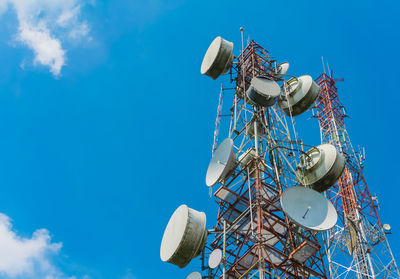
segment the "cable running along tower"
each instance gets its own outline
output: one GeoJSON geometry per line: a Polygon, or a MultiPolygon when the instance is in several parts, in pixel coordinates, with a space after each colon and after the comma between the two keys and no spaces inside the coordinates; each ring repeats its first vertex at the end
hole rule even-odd
{"type": "Polygon", "coordinates": [[[370,196],[361,172],[362,164],[353,149],[344,126],[344,118],[332,77],[323,74],[315,81],[308,75],[297,77],[287,75],[289,62],[278,63],[267,50],[251,40],[236,58],[233,54],[233,44],[218,36],[211,44],[206,53],[201,68],[201,73],[215,79],[223,75],[229,85],[221,85],[212,156],[206,175],[206,183],[219,207],[216,223],[207,227],[205,214],[183,204],[175,210],[165,230],[161,245],[160,254],[162,260],[183,268],[199,255],[202,263],[201,270],[190,273],[186,279],[217,278],[226,279],[247,278],[353,278],[351,274],[355,274],[355,278],[399,278],[397,268],[389,248],[385,233],[377,214],[374,198],[370,196]],[[307,111],[312,107],[316,109],[321,129],[321,145],[315,146],[304,144],[297,134],[295,127],[295,117],[307,111]],[[373,253],[374,247],[383,247],[387,259],[379,265],[373,253]],[[228,112],[223,112],[223,105],[229,97],[231,102],[228,112]],[[230,127],[221,133],[227,137],[219,143],[220,127],[225,128],[230,127]],[[229,118],[229,123],[220,123],[229,118]]]}

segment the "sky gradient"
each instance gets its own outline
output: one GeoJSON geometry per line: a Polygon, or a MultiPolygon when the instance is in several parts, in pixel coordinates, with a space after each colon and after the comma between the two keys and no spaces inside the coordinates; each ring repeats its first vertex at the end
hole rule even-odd
{"type": "MultiPolygon", "coordinates": [[[[205,181],[205,172],[210,159],[220,82],[200,75],[200,66],[204,53],[214,37],[219,35],[234,43],[234,54],[240,51],[240,26],[245,27],[245,38],[254,39],[280,61],[290,61],[289,74],[296,75],[310,74],[314,79],[322,72],[321,55],[328,62],[336,77],[346,80],[337,84],[340,98],[349,115],[346,125],[354,146],[364,146],[366,150],[365,175],[371,192],[378,195],[381,207],[379,213],[383,223],[390,223],[393,234],[388,237],[395,257],[400,261],[400,220],[397,216],[400,190],[397,180],[400,152],[398,146],[399,126],[397,116],[400,99],[396,85],[399,74],[400,55],[399,22],[397,11],[400,5],[394,1],[332,1],[155,1],[118,0],[110,1],[57,0],[0,0],[0,156],[0,270],[0,278],[34,278],[119,279],[186,278],[187,274],[199,268],[199,260],[194,260],[185,270],[160,262],[159,247],[164,229],[174,209],[184,202],[194,209],[206,212],[208,228],[215,224],[217,205],[209,196],[205,181]],[[7,243],[29,243],[21,250],[16,250],[13,260],[3,249],[7,243]]],[[[318,120],[307,120],[309,114],[298,118],[299,135],[308,144],[319,144],[318,120]]],[[[221,139],[227,136],[227,126],[222,126],[221,139]]],[[[231,104],[227,97],[225,110],[231,104]]]]}

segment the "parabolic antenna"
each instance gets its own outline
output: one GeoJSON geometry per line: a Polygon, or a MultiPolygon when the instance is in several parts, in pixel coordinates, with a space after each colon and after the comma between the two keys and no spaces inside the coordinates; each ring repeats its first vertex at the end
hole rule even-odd
{"type": "Polygon", "coordinates": [[[280,64],[279,64],[276,69],[276,75],[274,75],[278,78],[282,78],[281,77],[285,76],[289,68],[289,62],[284,62],[280,64]]]}
{"type": "Polygon", "coordinates": [[[208,262],[210,268],[213,269],[219,266],[220,262],[221,264],[223,254],[221,249],[216,249],[210,254],[208,262]]]}
{"type": "Polygon", "coordinates": [[[304,112],[309,108],[310,108],[317,98],[320,92],[320,88],[313,80],[311,76],[307,75],[304,75],[298,78],[292,78],[287,82],[288,88],[287,97],[283,89],[282,91],[283,93],[280,100],[279,100],[278,104],[284,111],[288,116],[295,116],[299,115],[304,112]]]}
{"type": "Polygon", "coordinates": [[[207,238],[206,221],[206,217],[205,213],[194,210],[185,205],[182,205],[176,209],[169,221],[163,236],[160,249],[160,256],[162,261],[171,263],[182,268],[189,264],[192,259],[198,256],[204,247],[207,238]]]}
{"type": "Polygon", "coordinates": [[[215,185],[216,183],[220,182],[234,169],[235,165],[235,155],[233,151],[233,139],[227,138],[219,145],[214,154],[210,162],[207,170],[206,179],[206,185],[210,187],[215,185]]]}
{"type": "Polygon", "coordinates": [[[284,191],[280,199],[281,206],[286,215],[295,223],[304,228],[316,231],[324,231],[333,227],[337,221],[337,213],[334,207],[330,201],[318,192],[309,188],[301,187],[291,187],[284,191]]]}
{"type": "Polygon", "coordinates": [[[246,92],[247,97],[251,100],[251,102],[257,105],[265,107],[269,107],[275,104],[280,93],[280,88],[278,84],[273,80],[263,76],[254,77],[251,81],[251,84],[249,88],[246,92]]]}
{"type": "Polygon", "coordinates": [[[190,273],[186,278],[187,279],[202,279],[202,277],[200,273],[200,272],[195,271],[195,272],[190,273]]]}
{"type": "Polygon", "coordinates": [[[233,43],[225,40],[222,37],[218,36],[213,41],[209,47],[203,59],[201,67],[201,74],[206,75],[210,77],[215,80],[222,74],[224,74],[231,66],[234,58],[233,53],[233,43]]]}
{"type": "Polygon", "coordinates": [[[299,183],[309,185],[315,190],[322,192],[333,186],[343,173],[345,166],[345,161],[344,157],[336,148],[336,147],[330,144],[323,144],[309,150],[301,156],[299,165],[297,166],[296,175],[296,179],[299,183]]]}

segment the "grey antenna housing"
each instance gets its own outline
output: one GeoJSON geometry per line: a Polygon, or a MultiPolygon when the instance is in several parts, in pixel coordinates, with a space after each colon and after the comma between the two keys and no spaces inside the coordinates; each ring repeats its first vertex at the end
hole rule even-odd
{"type": "Polygon", "coordinates": [[[262,124],[258,121],[257,120],[257,119],[254,114],[251,119],[246,126],[246,130],[248,137],[253,138],[254,138],[255,134],[255,127],[254,122],[257,121],[256,128],[257,126],[257,133],[258,137],[262,136],[263,134],[263,129],[262,124]]]}
{"type": "Polygon", "coordinates": [[[273,80],[267,77],[263,76],[254,77],[251,81],[251,85],[246,92],[247,97],[250,99],[251,103],[255,104],[260,106],[267,107],[273,106],[276,102],[280,94],[281,89],[277,83],[273,80]]]}
{"type": "MultiPolygon", "coordinates": [[[[254,148],[250,148],[241,154],[238,158],[239,163],[246,173],[248,172],[248,173],[251,178],[255,178],[256,176],[256,171],[255,173],[256,166],[255,162],[249,164],[250,161],[254,159],[254,156],[255,158],[257,154],[254,148]]],[[[259,168],[261,171],[265,170],[264,165],[260,164],[259,167],[259,168]]]]}
{"type": "Polygon", "coordinates": [[[171,263],[181,268],[182,268],[189,264],[191,260],[199,255],[204,248],[208,233],[206,229],[206,217],[205,213],[194,210],[185,205],[180,205],[175,211],[169,221],[163,236],[160,249],[160,256],[162,261],[171,263]]]}
{"type": "Polygon", "coordinates": [[[287,97],[284,90],[282,90],[282,95],[279,101],[278,100],[278,105],[283,109],[286,115],[291,116],[296,116],[301,114],[308,110],[312,106],[316,100],[320,92],[320,88],[313,80],[311,76],[307,75],[303,75],[298,78],[293,78],[289,79],[287,83],[288,87],[287,97]]]}
{"type": "Polygon", "coordinates": [[[221,75],[227,72],[227,70],[231,67],[234,58],[233,51],[233,43],[226,40],[219,36],[213,40],[213,41],[209,47],[203,59],[201,67],[201,74],[206,75],[210,77],[215,80],[221,75]]]}
{"type": "Polygon", "coordinates": [[[285,190],[281,196],[280,199],[281,206],[286,215],[295,223],[304,228],[316,231],[325,231],[330,229],[337,223],[337,213],[332,203],[326,198],[318,192],[312,189],[303,187],[292,187],[285,190]]]}
{"type": "Polygon", "coordinates": [[[233,140],[227,137],[218,147],[215,152],[209,164],[206,175],[206,185],[211,187],[218,183],[223,181],[230,172],[235,168],[236,164],[235,155],[233,151],[233,140]]]}
{"type": "Polygon", "coordinates": [[[275,77],[277,78],[281,78],[286,75],[287,72],[289,68],[289,62],[285,62],[278,64],[276,68],[276,72],[275,77]]]}
{"type": "Polygon", "coordinates": [[[309,150],[300,157],[300,162],[297,167],[296,174],[296,180],[301,184],[309,185],[310,187],[319,192],[325,191],[335,184],[336,182],[342,175],[345,167],[345,157],[331,144],[322,144],[309,150]]]}

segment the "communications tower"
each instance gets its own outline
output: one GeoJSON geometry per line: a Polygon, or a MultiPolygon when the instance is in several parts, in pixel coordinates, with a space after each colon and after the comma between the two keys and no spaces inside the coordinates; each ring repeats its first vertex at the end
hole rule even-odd
{"type": "Polygon", "coordinates": [[[389,225],[381,223],[377,209],[377,197],[371,196],[363,172],[364,155],[354,150],[345,126],[345,110],[339,99],[332,71],[328,74],[322,73],[315,81],[319,84],[321,91],[315,105],[316,116],[319,122],[322,143],[330,143],[334,145],[346,156],[346,166],[343,174],[338,182],[326,192],[328,197],[334,205],[339,215],[339,219],[335,229],[327,232],[324,241],[327,252],[330,278],[334,279],[339,278],[375,279],[382,278],[400,278],[400,274],[388,242],[386,234],[390,229],[389,225]]]}
{"type": "Polygon", "coordinates": [[[215,80],[221,77],[225,81],[221,87],[211,160],[206,173],[206,184],[218,205],[217,220],[206,218],[205,214],[184,204],[176,209],[166,227],[161,244],[160,255],[162,260],[183,268],[199,255],[201,260],[201,269],[190,273],[186,279],[244,279],[329,278],[356,279],[400,278],[399,272],[388,244],[385,232],[388,227],[380,223],[373,197],[369,193],[362,172],[362,158],[354,151],[344,125],[344,115],[332,75],[323,74],[314,81],[309,74],[297,77],[288,74],[289,62],[279,63],[268,51],[252,40],[244,48],[242,31],[242,47],[238,56],[234,56],[232,43],[220,37],[215,38],[206,52],[201,68],[201,73],[215,80]],[[297,135],[294,119],[312,108],[316,111],[321,131],[321,145],[313,146],[305,144],[297,135]],[[228,99],[232,103],[227,109],[222,106],[228,99]]]}

